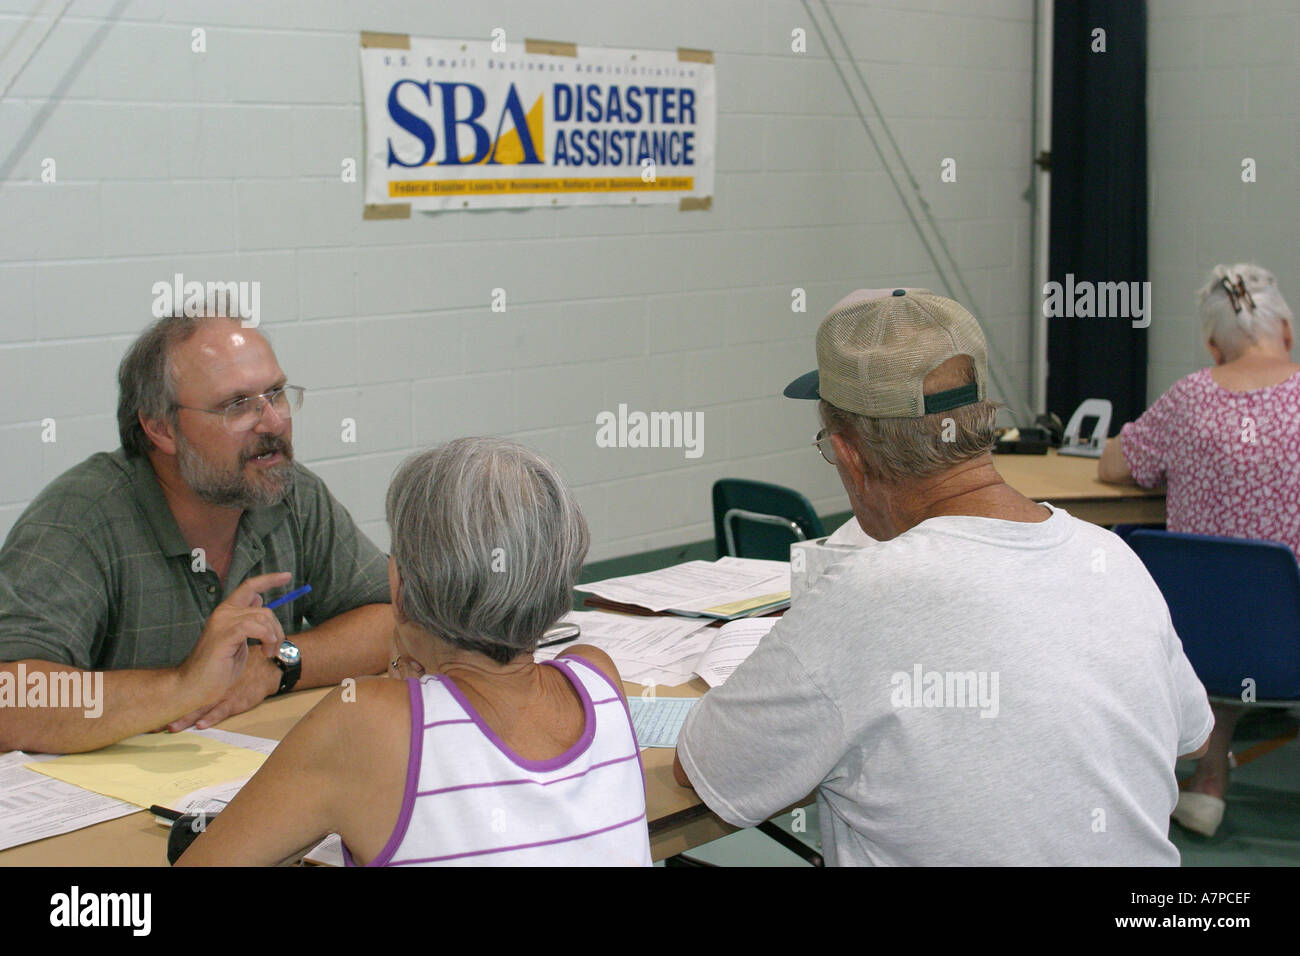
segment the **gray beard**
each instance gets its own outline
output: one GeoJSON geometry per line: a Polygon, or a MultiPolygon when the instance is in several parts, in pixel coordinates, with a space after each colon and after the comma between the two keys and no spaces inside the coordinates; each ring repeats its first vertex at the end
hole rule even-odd
{"type": "Polygon", "coordinates": [[[232,472],[226,472],[213,466],[179,435],[177,435],[177,464],[182,478],[190,489],[204,502],[221,507],[248,509],[271,506],[282,502],[292,487],[293,477],[292,451],[285,442],[280,449],[286,460],[281,464],[265,471],[267,484],[251,482],[243,476],[242,467],[246,460],[241,458],[240,467],[232,472]]]}

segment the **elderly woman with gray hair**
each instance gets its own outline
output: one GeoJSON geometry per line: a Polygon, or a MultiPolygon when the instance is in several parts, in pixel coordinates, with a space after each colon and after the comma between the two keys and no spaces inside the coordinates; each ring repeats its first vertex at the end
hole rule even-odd
{"type": "Polygon", "coordinates": [[[300,853],[331,832],[342,835],[346,862],[373,865],[650,865],[643,771],[619,677],[611,658],[593,646],[574,646],[552,662],[533,662],[538,639],[571,607],[571,590],[589,544],[584,518],[553,467],[531,451],[503,439],[461,439],[411,457],[396,471],[386,499],[391,533],[390,586],[395,619],[394,669],[422,676],[366,679],[325,697],[289,734],[258,772],[181,859],[184,864],[273,864],[300,853]]]}
{"type": "MultiPolygon", "coordinates": [[[[1292,361],[1293,316],[1272,274],[1256,264],[1216,265],[1209,283],[1199,291],[1204,341],[1216,364],[1179,380],[1136,421],[1124,426],[1117,441],[1108,442],[1098,468],[1101,480],[1152,487],[1167,482],[1167,527],[1172,531],[1283,542],[1300,556],[1300,475],[1295,464],[1300,452],[1300,365],[1292,361]]],[[[1207,752],[1179,799],[1173,818],[1195,832],[1213,836],[1223,817],[1230,764],[1229,746],[1243,707],[1214,704],[1216,723],[1207,752]]]]}

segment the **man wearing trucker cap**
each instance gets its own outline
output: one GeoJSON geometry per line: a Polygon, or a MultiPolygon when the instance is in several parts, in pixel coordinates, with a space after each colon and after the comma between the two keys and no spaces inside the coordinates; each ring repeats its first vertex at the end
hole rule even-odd
{"type": "Polygon", "coordinates": [[[1002,480],[990,455],[997,406],[986,397],[986,341],[974,317],[957,303],[919,288],[854,291],[831,310],[816,334],[817,370],[789,384],[786,396],[819,400],[818,449],[836,467],[861,529],[878,542],[839,562],[818,579],[723,686],[713,690],[692,710],[679,738],[675,774],[719,816],[737,826],[752,826],[816,790],[824,856],[834,864],[975,865],[1178,865],[1180,856],[1166,834],[1177,795],[1174,761],[1202,753],[1213,723],[1206,695],[1183,653],[1162,596],[1136,556],[1113,533],[1026,498],[1002,480]]]}

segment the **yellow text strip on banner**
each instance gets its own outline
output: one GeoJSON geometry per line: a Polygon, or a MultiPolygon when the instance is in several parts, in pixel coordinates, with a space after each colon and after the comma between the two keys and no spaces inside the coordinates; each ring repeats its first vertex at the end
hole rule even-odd
{"type": "Polygon", "coordinates": [[[694,177],[665,177],[648,182],[636,177],[598,177],[592,178],[475,179],[394,181],[389,183],[389,198],[420,196],[517,194],[521,193],[553,193],[647,191],[691,191],[694,187],[694,177]]]}

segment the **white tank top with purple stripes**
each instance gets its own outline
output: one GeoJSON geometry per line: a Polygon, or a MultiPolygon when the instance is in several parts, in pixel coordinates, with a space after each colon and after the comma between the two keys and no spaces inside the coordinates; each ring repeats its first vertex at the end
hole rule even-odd
{"type": "Polygon", "coordinates": [[[581,699],[585,718],[582,736],[563,754],[544,761],[526,760],[512,751],[477,713],[454,683],[438,674],[410,680],[412,732],[403,803],[396,827],[383,849],[368,865],[469,865],[476,866],[651,865],[642,764],[626,705],[608,677],[582,658],[570,657],[544,662],[565,674],[581,699]]]}

